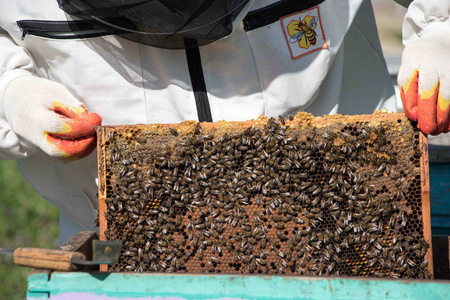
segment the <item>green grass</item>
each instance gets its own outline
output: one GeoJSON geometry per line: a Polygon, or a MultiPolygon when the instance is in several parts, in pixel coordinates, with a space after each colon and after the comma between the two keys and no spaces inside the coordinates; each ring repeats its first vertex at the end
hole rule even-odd
{"type": "MultiPolygon", "coordinates": [[[[57,208],[40,197],[36,192],[22,176],[18,168],[16,161],[0,161],[0,248],[34,247],[56,249],[58,246],[58,231],[59,213],[57,208]]],[[[25,299],[28,273],[31,269],[22,267],[15,266],[12,261],[12,257],[6,256],[0,256],[0,299],[25,299]]]]}

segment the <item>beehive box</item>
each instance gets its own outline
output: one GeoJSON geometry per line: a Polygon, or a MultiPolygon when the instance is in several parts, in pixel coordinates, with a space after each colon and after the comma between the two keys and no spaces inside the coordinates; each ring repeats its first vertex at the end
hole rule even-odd
{"type": "Polygon", "coordinates": [[[193,272],[391,277],[412,278],[432,278],[426,140],[403,114],[383,114],[352,116],[335,115],[315,118],[304,112],[285,120],[262,117],[245,122],[196,123],[120,126],[103,126],[98,128],[100,224],[101,239],[119,239],[124,242],[120,261],[108,270],[115,272],[193,272]]]}

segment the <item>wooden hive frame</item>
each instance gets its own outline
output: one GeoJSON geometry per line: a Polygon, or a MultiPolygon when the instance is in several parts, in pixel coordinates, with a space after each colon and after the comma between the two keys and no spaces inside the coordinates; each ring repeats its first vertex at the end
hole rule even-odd
{"type": "MultiPolygon", "coordinates": [[[[210,141],[215,141],[213,145],[220,144],[226,135],[231,141],[234,136],[245,142],[245,132],[253,134],[267,134],[267,130],[282,133],[286,145],[291,139],[299,145],[312,143],[313,150],[319,153],[312,164],[316,162],[322,164],[306,175],[313,176],[322,182],[316,186],[311,186],[314,190],[307,192],[315,206],[311,204],[304,204],[303,211],[299,213],[297,219],[307,225],[304,229],[303,237],[298,239],[300,244],[305,243],[305,235],[309,243],[311,238],[306,231],[329,232],[336,229],[320,223],[334,223],[342,219],[342,215],[354,209],[352,203],[340,207],[341,214],[333,212],[333,219],[328,212],[320,212],[319,208],[330,208],[330,203],[339,204],[331,198],[327,200],[323,197],[315,202],[311,194],[319,196],[324,194],[321,190],[325,185],[328,190],[330,184],[324,182],[324,178],[330,181],[334,178],[340,178],[336,170],[329,170],[327,158],[320,149],[323,145],[319,140],[324,138],[326,132],[331,133],[334,137],[329,139],[332,145],[327,147],[325,151],[339,152],[343,155],[350,157],[345,148],[347,142],[364,141],[365,150],[360,153],[367,153],[373,161],[378,161],[377,171],[371,163],[364,163],[360,160],[351,158],[356,163],[346,162],[339,162],[338,166],[344,174],[352,173],[349,178],[358,178],[359,174],[354,174],[350,169],[365,176],[365,185],[372,183],[379,186],[367,188],[374,202],[376,198],[390,197],[392,202],[397,200],[396,204],[386,204],[385,207],[396,210],[397,219],[388,224],[377,221],[370,222],[380,224],[378,229],[373,227],[369,230],[380,231],[378,242],[366,242],[370,246],[365,246],[358,241],[358,246],[352,246],[352,252],[338,259],[346,244],[346,240],[331,251],[336,258],[317,258],[319,250],[313,249],[314,259],[309,258],[307,263],[302,262],[306,254],[300,259],[290,264],[284,258],[276,257],[277,249],[297,253],[293,250],[295,245],[287,245],[289,240],[302,231],[292,224],[292,218],[285,226],[291,230],[282,231],[286,227],[270,220],[272,225],[282,227],[281,231],[273,229],[267,230],[268,237],[272,234],[271,239],[273,243],[268,251],[260,249],[261,245],[255,246],[253,254],[244,254],[245,262],[251,262],[251,266],[245,264],[242,257],[237,258],[243,264],[232,261],[231,254],[224,250],[224,258],[218,258],[211,246],[216,242],[210,242],[206,239],[201,239],[206,246],[202,246],[206,255],[196,252],[183,262],[184,267],[175,263],[170,267],[163,263],[164,268],[153,264],[154,270],[138,267],[124,268],[127,262],[122,262],[121,266],[117,265],[111,270],[156,271],[167,271],[214,272],[218,271],[226,273],[259,273],[278,274],[282,273],[289,274],[306,274],[375,276],[432,278],[432,267],[430,213],[429,194],[427,138],[418,131],[407,119],[403,114],[385,113],[370,115],[348,116],[337,115],[320,117],[315,118],[305,113],[300,113],[290,120],[281,119],[278,121],[264,117],[245,122],[236,122],[200,123],[191,121],[175,124],[136,125],[124,126],[102,126],[97,128],[98,138],[99,186],[99,211],[100,239],[115,238],[121,238],[124,242],[133,243],[137,240],[142,239],[143,234],[139,231],[137,235],[128,234],[129,238],[116,230],[114,226],[121,227],[113,224],[113,214],[116,219],[124,218],[111,203],[114,202],[113,198],[119,199],[122,211],[125,210],[126,201],[132,201],[135,206],[135,201],[121,199],[120,184],[125,185],[131,189],[135,200],[140,197],[145,205],[144,211],[156,211],[153,217],[147,213],[135,214],[137,220],[133,220],[128,216],[124,217],[130,219],[127,224],[130,231],[135,230],[144,219],[151,219],[157,217],[167,217],[163,211],[156,212],[160,208],[164,208],[163,203],[170,203],[173,207],[174,199],[169,199],[161,193],[159,195],[161,199],[145,196],[151,189],[151,193],[161,191],[149,185],[143,190],[124,180],[127,176],[140,176],[141,181],[150,182],[152,186],[156,185],[151,178],[154,172],[148,169],[158,169],[157,173],[170,169],[167,161],[158,162],[158,155],[162,153],[168,158],[173,158],[175,149],[179,149],[180,142],[184,145],[188,141],[198,141],[198,148],[206,147],[210,141]],[[389,229],[389,225],[394,226],[394,222],[396,227],[409,226],[407,232],[419,230],[422,237],[417,239],[400,237],[406,246],[409,240],[412,247],[403,259],[400,254],[395,252],[407,253],[406,249],[392,250],[397,238],[392,241],[393,228],[389,229]],[[393,175],[400,170],[395,170],[396,165],[390,163],[403,159],[402,164],[407,164],[407,158],[411,163],[411,172],[402,172],[401,176],[393,175]],[[390,263],[388,259],[382,263],[378,258],[370,256],[371,251],[376,252],[378,247],[380,255],[388,253],[395,256],[390,263]],[[420,203],[420,207],[416,204],[407,204],[401,197],[412,198],[416,197],[420,203]],[[395,158],[390,157],[380,150],[378,143],[382,144],[382,149],[391,149],[389,153],[394,153],[399,156],[395,158]],[[426,249],[426,253],[418,260],[414,259],[414,252],[422,249],[422,255],[426,249]],[[321,217],[309,220],[307,215],[317,211],[321,217]],[[408,186],[399,194],[393,195],[395,189],[400,190],[404,186],[408,186]],[[389,142],[382,136],[385,132],[390,138],[389,142]],[[414,271],[420,262],[422,271],[414,271]],[[276,241],[275,232],[281,241],[281,245],[276,241]],[[323,221],[322,213],[326,215],[328,221],[323,221]],[[404,268],[413,270],[402,274],[404,268]],[[113,206],[114,211],[108,208],[108,202],[113,206]],[[319,175],[315,174],[318,168],[322,168],[319,175]],[[395,148],[404,150],[400,152],[391,150],[395,148]],[[126,162],[125,159],[135,159],[134,163],[130,161],[126,162]],[[428,245],[421,248],[420,243],[428,245]],[[141,162],[139,155],[145,158],[141,162]],[[389,163],[383,157],[391,159],[389,163]],[[372,172],[376,177],[367,174],[372,172]],[[412,195],[406,195],[413,190],[412,195]],[[334,146],[336,150],[329,150],[334,146]],[[412,221],[405,221],[410,217],[412,221]],[[263,260],[262,255],[268,257],[263,260]],[[270,263],[273,267],[266,267],[270,263]],[[360,134],[367,135],[361,138],[360,134]],[[284,238],[283,233],[288,233],[284,238]],[[260,255],[257,259],[255,254],[260,255]],[[418,224],[409,225],[414,222],[418,224]],[[107,237],[104,232],[109,233],[107,237]],[[338,267],[340,271],[335,272],[338,267]],[[129,157],[125,158],[128,152],[129,157]],[[322,165],[327,166],[326,170],[322,165]],[[293,251],[288,250],[289,246],[293,251]],[[315,268],[318,264],[319,269],[315,268]],[[388,231],[392,233],[383,233],[388,231]]],[[[182,227],[184,231],[196,229],[185,229],[195,226],[189,222],[188,215],[191,219],[204,218],[205,210],[192,204],[194,199],[185,200],[192,211],[184,211],[184,217],[177,217],[175,213],[171,215],[172,220],[163,221],[159,224],[176,224],[181,227],[174,231],[168,232],[173,234],[174,238],[159,243],[164,243],[168,241],[173,244],[167,248],[189,252],[186,247],[186,241],[192,241],[185,232],[181,236],[182,227]]],[[[132,258],[137,255],[141,255],[145,248],[149,249],[158,243],[158,238],[162,236],[160,231],[154,238],[150,233],[148,238],[144,236],[145,241],[141,241],[139,246],[131,245],[131,249],[141,249],[134,254],[125,247],[122,254],[125,260],[129,254],[132,258]]],[[[249,216],[254,219],[263,209],[257,207],[254,203],[247,206],[249,201],[242,201],[249,216]]],[[[224,234],[231,239],[235,239],[237,231],[236,227],[228,226],[224,234]]],[[[278,204],[276,209],[280,210],[278,205],[287,209],[292,205],[295,209],[296,204],[278,204]]],[[[259,143],[255,148],[255,141],[248,140],[251,149],[262,147],[259,143]]],[[[160,261],[169,258],[169,254],[159,253],[160,261]]],[[[211,231],[206,233],[202,225],[197,227],[206,235],[215,234],[211,231]]],[[[349,233],[350,237],[358,235],[359,230],[356,226],[352,227],[356,235],[349,233]]],[[[247,221],[252,230],[257,230],[253,221],[247,221]]],[[[241,146],[240,151],[245,154],[247,147],[241,146]]],[[[197,179],[201,181],[203,174],[197,173],[197,179]]],[[[312,244],[320,248],[322,243],[313,242],[312,244]]],[[[363,217],[360,212],[357,217],[361,223],[363,217]]],[[[292,187],[286,194],[294,194],[292,187]]],[[[210,215],[205,217],[207,221],[213,219],[210,215]]],[[[309,160],[303,160],[302,164],[309,164],[309,160]]],[[[242,222],[241,228],[249,227],[242,222]]],[[[367,208],[360,208],[361,212],[367,211],[367,208]]],[[[289,219],[286,213],[281,213],[285,218],[289,219]]],[[[322,238],[313,234],[313,239],[322,238]]],[[[273,202],[267,202],[267,207],[273,204],[273,202]]],[[[217,236],[209,239],[217,241],[217,236]]],[[[227,243],[223,243],[222,248],[226,248],[227,243]]],[[[255,198],[250,197],[254,202],[257,197],[252,194],[255,198]]],[[[383,219],[387,219],[389,215],[385,214],[383,219]]],[[[370,206],[364,199],[364,205],[370,206]]],[[[106,271],[106,266],[102,266],[102,270],[106,271]]],[[[206,185],[201,191],[207,190],[206,185]]],[[[329,239],[322,237],[324,242],[329,239]]],[[[208,221],[207,226],[213,226],[208,221]]],[[[185,156],[191,155],[183,152],[185,156]]],[[[264,201],[268,199],[261,196],[264,201]]],[[[302,169],[303,175],[306,169],[302,169]]],[[[332,192],[336,200],[336,194],[332,192]]],[[[193,203],[201,203],[201,200],[193,203]]],[[[304,154],[305,149],[301,150],[304,154]]]]}

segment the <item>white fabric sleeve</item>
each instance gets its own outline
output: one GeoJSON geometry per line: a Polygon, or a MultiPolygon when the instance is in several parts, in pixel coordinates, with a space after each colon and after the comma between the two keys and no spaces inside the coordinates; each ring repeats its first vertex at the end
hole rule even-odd
{"type": "Polygon", "coordinates": [[[422,36],[428,33],[441,32],[450,32],[450,21],[449,17],[450,11],[450,0],[414,0],[409,6],[403,22],[403,43],[405,46],[409,43],[418,39],[422,36]]]}
{"type": "Polygon", "coordinates": [[[15,159],[26,157],[30,155],[27,149],[20,144],[17,136],[12,130],[5,116],[4,103],[4,93],[7,86],[13,79],[24,75],[33,76],[35,71],[35,64],[28,51],[24,48],[17,45],[8,34],[7,32],[0,28],[0,160],[15,159]]]}

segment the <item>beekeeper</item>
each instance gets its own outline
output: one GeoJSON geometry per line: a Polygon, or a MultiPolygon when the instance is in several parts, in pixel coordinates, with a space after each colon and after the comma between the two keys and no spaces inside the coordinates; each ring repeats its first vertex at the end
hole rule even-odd
{"type": "MultiPolygon", "coordinates": [[[[318,115],[339,113],[346,114],[372,113],[376,109],[396,110],[394,91],[383,58],[370,1],[360,0],[283,0],[217,0],[213,1],[137,0],[119,1],[79,0],[18,0],[0,2],[0,159],[17,159],[22,173],[42,197],[61,209],[61,243],[81,230],[94,230],[95,210],[98,206],[96,179],[97,173],[94,125],[154,123],[174,123],[186,120],[211,121],[252,119],[262,114],[273,117],[305,111],[318,115]]],[[[415,0],[410,6],[404,22],[404,40],[407,44],[399,78],[406,112],[427,134],[448,131],[450,50],[449,0],[415,0]]]]}

